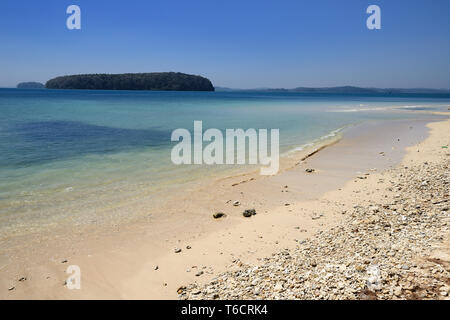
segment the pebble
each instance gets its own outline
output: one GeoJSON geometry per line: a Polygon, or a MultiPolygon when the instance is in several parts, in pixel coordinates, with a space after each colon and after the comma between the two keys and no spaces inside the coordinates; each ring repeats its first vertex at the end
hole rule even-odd
{"type": "Polygon", "coordinates": [[[254,209],[248,209],[244,211],[243,214],[244,217],[251,217],[252,215],[256,215],[256,210],[254,209]]]}
{"type": "Polygon", "coordinates": [[[223,218],[221,217],[226,217],[226,214],[222,212],[217,212],[213,214],[213,218],[216,219],[223,218]]]}
{"type": "Polygon", "coordinates": [[[275,291],[281,291],[283,288],[283,284],[280,282],[279,282],[275,285],[274,290],[275,291]]]}

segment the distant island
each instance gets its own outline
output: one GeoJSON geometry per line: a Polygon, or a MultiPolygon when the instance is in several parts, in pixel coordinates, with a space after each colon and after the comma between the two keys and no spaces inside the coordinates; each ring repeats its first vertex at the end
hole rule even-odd
{"type": "Polygon", "coordinates": [[[44,89],[45,87],[45,85],[41,83],[37,82],[22,82],[17,85],[18,90],[19,89],[44,89]]]}
{"type": "Polygon", "coordinates": [[[416,88],[409,89],[393,88],[367,88],[352,86],[339,86],[337,87],[323,87],[319,88],[307,87],[299,87],[290,89],[280,88],[267,88],[245,89],[236,89],[221,87],[215,87],[216,91],[228,92],[231,91],[248,91],[271,92],[293,92],[311,94],[370,94],[392,95],[397,94],[415,94],[448,95],[450,94],[450,90],[444,89],[438,89],[416,88]]]}
{"type": "Polygon", "coordinates": [[[180,91],[214,91],[214,87],[209,79],[200,76],[174,72],[162,72],[158,73],[137,73],[115,74],[92,74],[72,75],[57,77],[46,82],[45,87],[49,89],[85,89],[108,90],[157,90],[180,91]]]}

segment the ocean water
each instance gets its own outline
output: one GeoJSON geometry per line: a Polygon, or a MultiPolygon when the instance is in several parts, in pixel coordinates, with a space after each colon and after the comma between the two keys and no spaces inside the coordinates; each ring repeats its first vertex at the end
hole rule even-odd
{"type": "Polygon", "coordinates": [[[425,117],[411,110],[446,110],[450,103],[450,98],[436,98],[429,96],[393,97],[387,96],[311,95],[291,93],[247,92],[160,92],[0,89],[0,231],[38,225],[44,222],[54,224],[61,219],[94,218],[99,215],[110,217],[133,214],[127,207],[143,198],[149,203],[161,201],[173,189],[203,178],[237,170],[239,166],[224,166],[174,165],[170,158],[171,149],[176,143],[170,141],[172,130],[184,127],[192,132],[194,120],[202,120],[204,129],[249,128],[280,129],[280,151],[285,154],[292,150],[306,148],[350,125],[366,121],[425,117]]]}

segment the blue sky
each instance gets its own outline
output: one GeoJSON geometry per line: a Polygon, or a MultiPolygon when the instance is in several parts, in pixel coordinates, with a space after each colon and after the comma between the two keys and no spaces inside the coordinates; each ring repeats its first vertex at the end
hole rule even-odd
{"type": "Polygon", "coordinates": [[[114,0],[1,0],[0,5],[0,87],[11,87],[22,81],[45,81],[53,77],[66,74],[177,71],[203,75],[211,79],[214,85],[238,88],[316,86],[355,85],[367,87],[413,87],[450,88],[450,0],[389,0],[385,1],[343,0],[276,0],[268,1],[239,0],[114,0]],[[68,30],[66,26],[66,9],[71,3],[81,7],[82,30],[68,30]],[[371,3],[381,7],[382,30],[368,30],[366,26],[366,9],[371,3]]]}

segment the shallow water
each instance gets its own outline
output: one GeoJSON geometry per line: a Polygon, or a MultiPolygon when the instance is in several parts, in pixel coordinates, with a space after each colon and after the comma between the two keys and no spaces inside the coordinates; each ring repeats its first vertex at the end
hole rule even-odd
{"type": "Polygon", "coordinates": [[[244,92],[155,92],[0,89],[0,230],[14,226],[38,225],[44,221],[51,223],[62,217],[76,220],[75,217],[93,218],[100,212],[111,215],[132,214],[129,210],[119,210],[130,201],[145,197],[147,201],[159,202],[173,188],[211,176],[245,168],[241,166],[224,166],[174,165],[170,158],[171,149],[175,144],[169,138],[175,128],[185,128],[192,132],[194,120],[203,120],[203,129],[263,128],[280,130],[280,151],[286,153],[291,150],[305,148],[336,133],[343,127],[369,120],[416,118],[424,116],[408,111],[413,110],[446,110],[450,99],[417,96],[407,97],[328,95],[309,95],[290,93],[244,92]]]}

